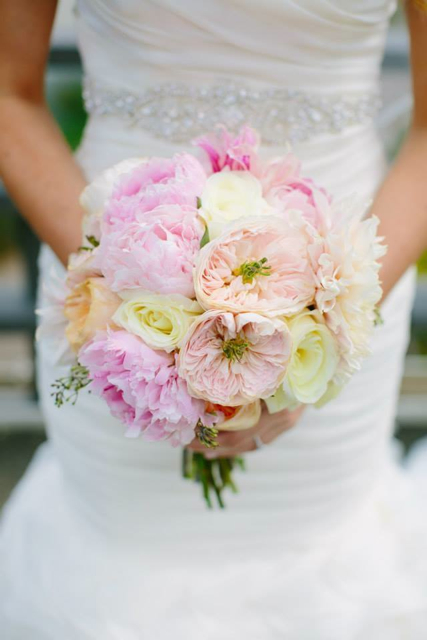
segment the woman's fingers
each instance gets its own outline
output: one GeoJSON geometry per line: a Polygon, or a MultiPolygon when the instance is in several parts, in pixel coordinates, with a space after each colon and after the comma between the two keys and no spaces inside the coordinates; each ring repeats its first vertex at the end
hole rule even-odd
{"type": "Polygon", "coordinates": [[[267,445],[274,441],[280,435],[295,425],[304,409],[302,406],[292,411],[285,410],[275,414],[270,415],[265,408],[259,422],[256,426],[250,429],[230,432],[224,431],[219,433],[217,440],[218,444],[216,448],[208,449],[196,439],[188,446],[190,450],[204,454],[207,458],[230,457],[253,451],[257,449],[255,436],[259,436],[262,442],[267,445]]]}

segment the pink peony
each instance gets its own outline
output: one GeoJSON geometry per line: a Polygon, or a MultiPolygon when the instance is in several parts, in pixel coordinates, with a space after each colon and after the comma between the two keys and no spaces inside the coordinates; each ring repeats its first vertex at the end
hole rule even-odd
{"type": "Polygon", "coordinates": [[[104,216],[104,225],[108,226],[131,222],[141,215],[161,205],[179,205],[196,207],[198,197],[203,190],[207,178],[203,168],[196,158],[189,154],[177,154],[172,158],[153,158],[119,177],[115,184],[112,195],[107,204],[104,216]]]}
{"type": "Polygon", "coordinates": [[[90,388],[106,401],[113,416],[122,421],[127,427],[127,436],[135,437],[141,434],[148,441],[168,440],[175,446],[188,444],[194,437],[195,426],[200,418],[205,421],[205,403],[190,396],[187,389],[187,384],[178,374],[174,356],[160,351],[154,351],[137,337],[124,331],[100,332],[79,351],[79,363],[88,368],[91,381],[90,388]]]}
{"type": "Polygon", "coordinates": [[[285,215],[288,210],[298,210],[309,223],[322,233],[327,233],[331,226],[331,198],[325,190],[319,187],[309,178],[301,177],[300,172],[300,161],[290,153],[282,158],[276,159],[268,163],[261,173],[260,179],[263,189],[263,195],[266,201],[277,211],[285,215]]]}
{"type": "Polygon", "coordinates": [[[264,195],[290,182],[294,182],[300,178],[301,172],[301,162],[293,153],[288,153],[284,155],[274,158],[270,160],[260,168],[258,177],[262,184],[264,195]]]}
{"type": "Polygon", "coordinates": [[[83,244],[86,243],[87,236],[92,236],[99,240],[101,233],[101,221],[104,214],[106,204],[111,197],[114,186],[121,175],[131,172],[134,168],[147,162],[146,158],[138,157],[140,158],[129,158],[116,164],[97,175],[85,188],[80,197],[80,203],[85,213],[82,223],[83,237],[83,244]]]}
{"type": "Polygon", "coordinates": [[[236,136],[229,132],[224,125],[219,125],[214,133],[208,134],[193,141],[193,144],[203,150],[207,156],[208,172],[213,173],[219,172],[225,169],[236,170],[253,170],[258,162],[257,155],[259,144],[259,137],[256,131],[248,126],[242,127],[238,135],[236,136]]]}
{"type": "Polygon", "coordinates": [[[220,309],[234,312],[251,311],[269,316],[284,315],[293,315],[314,302],[315,282],[310,262],[309,249],[312,243],[319,242],[316,231],[294,212],[289,221],[273,217],[255,218],[240,222],[215,240],[209,243],[202,249],[196,262],[195,277],[195,290],[198,301],[205,309],[220,309]]]}
{"type": "Polygon", "coordinates": [[[191,393],[196,397],[203,398],[214,404],[229,406],[247,405],[260,398],[266,398],[272,395],[283,381],[290,357],[292,344],[290,334],[285,323],[277,319],[269,319],[253,313],[232,314],[212,311],[204,314],[192,325],[179,355],[179,373],[187,382],[191,393]]]}
{"type": "Polygon", "coordinates": [[[137,216],[133,222],[105,229],[96,255],[96,262],[111,289],[116,292],[129,289],[140,288],[162,294],[177,293],[190,298],[194,297],[193,276],[193,264],[200,247],[200,243],[204,230],[202,222],[198,219],[197,210],[188,206],[165,205],[157,207],[148,213],[137,216]]]}

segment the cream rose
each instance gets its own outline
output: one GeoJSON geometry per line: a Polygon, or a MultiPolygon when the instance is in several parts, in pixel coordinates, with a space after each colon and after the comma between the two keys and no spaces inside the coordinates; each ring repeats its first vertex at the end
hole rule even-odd
{"type": "Polygon", "coordinates": [[[119,293],[123,301],[114,316],[114,321],[120,326],[143,339],[146,344],[155,349],[160,349],[170,352],[180,347],[181,342],[195,319],[203,311],[197,302],[178,294],[160,295],[144,290],[133,290],[119,293]]]}
{"type": "Polygon", "coordinates": [[[293,409],[300,403],[307,404],[317,403],[330,389],[330,385],[338,366],[339,356],[335,338],[322,320],[318,312],[306,311],[290,319],[287,323],[293,340],[293,349],[285,381],[278,391],[266,401],[270,414],[286,408],[293,409]]]}
{"type": "Polygon", "coordinates": [[[218,414],[223,414],[224,418],[223,422],[220,421],[217,426],[220,431],[236,431],[249,429],[257,425],[261,416],[261,402],[258,400],[250,404],[236,407],[223,407],[219,405],[210,405],[208,402],[208,409],[210,413],[214,412],[218,414]]]}
{"type": "Polygon", "coordinates": [[[81,282],[75,286],[65,300],[64,313],[68,321],[65,331],[68,340],[73,350],[77,352],[84,344],[92,338],[98,330],[103,330],[108,326],[113,326],[112,317],[120,304],[120,298],[106,287],[102,277],[91,277],[81,282]]]}
{"type": "Polygon", "coordinates": [[[271,208],[262,196],[262,185],[251,173],[243,171],[224,171],[212,174],[208,179],[201,197],[201,207],[198,212],[206,222],[211,240],[219,236],[226,225],[242,217],[261,216],[271,214],[271,208]]]}

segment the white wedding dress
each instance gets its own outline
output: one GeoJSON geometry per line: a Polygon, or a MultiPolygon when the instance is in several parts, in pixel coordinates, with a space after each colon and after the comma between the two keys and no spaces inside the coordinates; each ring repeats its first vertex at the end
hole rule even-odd
{"type": "MultiPolygon", "coordinates": [[[[168,445],[124,438],[122,426],[110,416],[102,401],[83,392],[76,405],[56,409],[50,396],[50,384],[65,372],[50,341],[44,338],[38,346],[40,395],[49,436],[4,510],[0,539],[0,636],[5,640],[331,640],[423,640],[427,626],[427,505],[409,472],[403,470],[391,441],[414,288],[414,272],[410,270],[391,293],[383,307],[384,325],[376,329],[372,354],[339,398],[320,410],[307,410],[296,427],[265,448],[247,456],[247,473],[238,473],[239,495],[226,495],[226,511],[206,510],[198,487],[180,478],[180,452],[168,445]]],[[[211,129],[216,118],[232,126],[244,120],[257,124],[266,140],[263,154],[280,155],[289,136],[307,174],[339,196],[357,192],[369,201],[384,176],[385,166],[382,148],[372,121],[385,36],[395,2],[386,0],[79,0],[76,11],[79,39],[87,77],[86,101],[91,113],[77,157],[89,180],[116,161],[136,155],[166,155],[191,147],[190,138],[200,130],[211,129]]],[[[46,248],[41,256],[42,280],[50,291],[63,271],[46,248]]]]}

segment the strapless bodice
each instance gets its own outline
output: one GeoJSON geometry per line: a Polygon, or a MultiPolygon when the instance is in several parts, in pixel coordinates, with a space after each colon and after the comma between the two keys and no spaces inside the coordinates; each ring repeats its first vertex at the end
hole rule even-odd
{"type": "Polygon", "coordinates": [[[172,80],[196,84],[211,82],[219,79],[244,81],[250,84],[285,87],[329,93],[366,92],[376,88],[389,18],[395,7],[395,0],[205,0],[94,0],[78,0],[77,7],[79,39],[86,72],[101,82],[133,91],[155,84],[172,80]]]}
{"type": "Polygon", "coordinates": [[[379,74],[389,18],[395,7],[395,0],[266,0],[197,1],[193,0],[77,0],[77,30],[86,79],[86,106],[90,113],[83,142],[78,157],[89,180],[113,163],[134,155],[169,155],[177,151],[190,150],[193,135],[208,131],[219,121],[234,130],[244,123],[260,129],[268,155],[279,155],[289,141],[303,162],[304,170],[338,195],[358,191],[363,197],[370,198],[385,171],[382,150],[372,121],[379,88],[379,74]]]}

